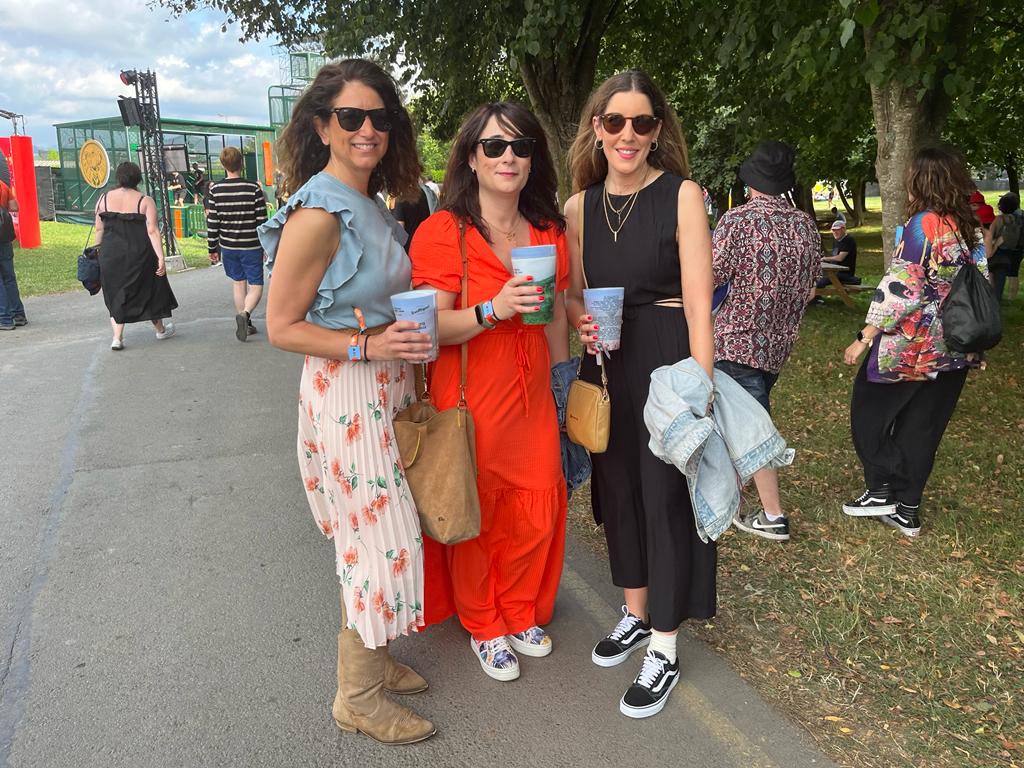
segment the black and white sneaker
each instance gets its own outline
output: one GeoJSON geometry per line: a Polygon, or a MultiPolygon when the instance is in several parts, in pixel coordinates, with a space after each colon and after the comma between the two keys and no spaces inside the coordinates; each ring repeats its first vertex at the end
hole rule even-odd
{"type": "Polygon", "coordinates": [[[678,659],[671,664],[660,652],[648,649],[645,655],[640,673],[620,701],[620,712],[630,718],[645,718],[658,713],[664,708],[670,693],[679,680],[679,668],[678,659]]]}
{"type": "Polygon", "coordinates": [[[787,518],[783,516],[773,520],[768,517],[764,510],[760,509],[755,512],[749,512],[745,515],[739,514],[734,518],[733,523],[738,529],[767,539],[779,541],[786,541],[790,538],[787,518]]]}
{"type": "Polygon", "coordinates": [[[868,489],[856,499],[843,504],[843,512],[850,516],[874,516],[889,515],[896,511],[896,504],[888,488],[877,490],[868,489]]]}
{"type": "Polygon", "coordinates": [[[606,667],[616,666],[626,660],[633,651],[649,644],[651,637],[651,626],[642,622],[638,617],[628,612],[627,606],[622,606],[623,617],[612,631],[603,639],[597,643],[592,652],[592,661],[599,666],[606,667]]]}
{"type": "Polygon", "coordinates": [[[884,523],[899,530],[904,535],[910,537],[917,537],[920,535],[921,527],[919,516],[919,506],[912,507],[901,503],[897,503],[895,513],[878,518],[884,523]]]}

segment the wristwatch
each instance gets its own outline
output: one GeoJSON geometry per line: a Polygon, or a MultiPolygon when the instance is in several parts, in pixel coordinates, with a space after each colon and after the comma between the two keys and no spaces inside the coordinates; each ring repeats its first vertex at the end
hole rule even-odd
{"type": "Polygon", "coordinates": [[[864,336],[863,331],[857,331],[857,341],[864,344],[869,345],[872,343],[872,340],[864,336]]]}

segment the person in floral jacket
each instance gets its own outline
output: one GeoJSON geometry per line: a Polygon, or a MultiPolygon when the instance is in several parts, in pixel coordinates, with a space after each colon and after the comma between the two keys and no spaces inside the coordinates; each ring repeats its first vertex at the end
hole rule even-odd
{"type": "Polygon", "coordinates": [[[855,365],[863,352],[869,351],[855,379],[851,404],[851,426],[854,446],[864,469],[866,491],[842,508],[850,516],[874,516],[910,537],[920,534],[919,504],[941,439],[952,415],[970,368],[980,366],[980,355],[956,353],[945,346],[940,309],[960,268],[978,268],[987,276],[983,239],[967,200],[973,185],[960,154],[945,148],[925,148],[916,153],[907,170],[908,218],[888,269],[877,288],[863,328],[845,352],[845,363],[855,365]]]}

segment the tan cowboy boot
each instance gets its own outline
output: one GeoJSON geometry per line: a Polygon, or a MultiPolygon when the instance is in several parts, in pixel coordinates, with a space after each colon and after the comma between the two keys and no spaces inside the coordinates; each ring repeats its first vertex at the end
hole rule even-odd
{"type": "Polygon", "coordinates": [[[386,652],[384,688],[389,693],[405,695],[418,693],[424,691],[429,687],[427,681],[410,667],[394,659],[390,654],[387,647],[380,649],[386,652]]]}
{"type": "Polygon", "coordinates": [[[437,732],[433,724],[391,700],[384,693],[384,682],[388,657],[386,648],[367,649],[356,630],[346,629],[341,631],[338,638],[339,654],[338,670],[339,688],[332,709],[334,720],[340,729],[350,732],[362,732],[381,743],[390,745],[409,744],[425,740],[437,732]]]}
{"type": "MultiPolygon", "coordinates": [[[[411,668],[395,660],[388,650],[384,681],[384,690],[389,693],[404,695],[415,694],[427,690],[428,682],[411,668]]],[[[347,624],[345,604],[342,596],[341,607],[341,625],[343,629],[347,624]]],[[[339,653],[339,693],[341,686],[341,675],[340,666],[342,661],[339,653]]]]}

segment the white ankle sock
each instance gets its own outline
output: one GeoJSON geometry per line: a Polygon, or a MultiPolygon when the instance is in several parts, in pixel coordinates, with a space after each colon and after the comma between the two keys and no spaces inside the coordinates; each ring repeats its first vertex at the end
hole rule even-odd
{"type": "Polygon", "coordinates": [[[781,513],[777,515],[775,515],[765,510],[764,512],[767,519],[772,522],[775,522],[785,517],[785,515],[781,513]]]}
{"type": "Polygon", "coordinates": [[[677,632],[667,633],[656,631],[652,631],[652,636],[649,646],[649,650],[657,651],[667,658],[670,663],[675,663],[677,656],[677,632]]]}

